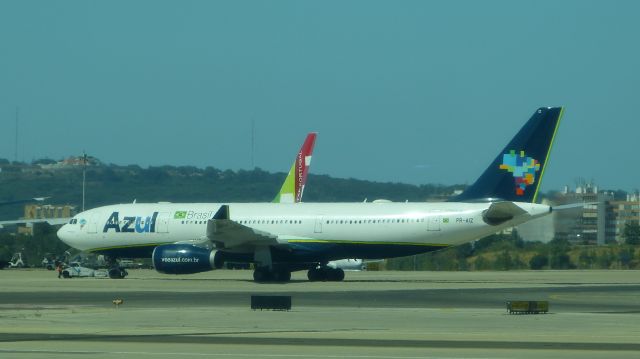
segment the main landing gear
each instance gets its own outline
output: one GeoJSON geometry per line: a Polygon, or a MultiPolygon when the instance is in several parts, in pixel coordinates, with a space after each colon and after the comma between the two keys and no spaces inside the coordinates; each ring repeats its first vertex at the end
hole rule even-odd
{"type": "Polygon", "coordinates": [[[108,274],[109,278],[114,279],[124,279],[128,274],[128,273],[125,268],[119,267],[113,267],[108,270],[108,274]]]}
{"type": "Polygon", "coordinates": [[[320,267],[318,268],[314,268],[309,270],[307,274],[309,281],[343,281],[345,276],[344,271],[340,268],[320,267]]]}
{"type": "Polygon", "coordinates": [[[108,267],[109,268],[107,273],[110,279],[124,279],[128,274],[127,270],[119,264],[116,258],[112,257],[105,257],[105,260],[108,267]]]}
{"type": "MultiPolygon", "coordinates": [[[[259,267],[253,271],[253,278],[255,282],[264,283],[270,282],[281,283],[287,282],[291,280],[291,270],[298,270],[304,268],[299,268],[275,267],[271,268],[265,267],[259,267]]],[[[307,275],[308,279],[313,282],[318,281],[329,281],[336,282],[343,281],[345,277],[344,269],[338,268],[333,268],[325,266],[321,266],[315,268],[309,269],[307,275]]]]}
{"type": "Polygon", "coordinates": [[[291,271],[286,268],[275,268],[271,269],[264,267],[255,269],[253,275],[254,281],[259,282],[286,282],[290,281],[291,277],[291,271]]]}

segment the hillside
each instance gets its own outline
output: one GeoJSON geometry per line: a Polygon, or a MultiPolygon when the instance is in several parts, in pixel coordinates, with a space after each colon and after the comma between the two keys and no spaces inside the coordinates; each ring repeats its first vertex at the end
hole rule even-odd
{"type": "MultiPolygon", "coordinates": [[[[217,169],[212,167],[200,168],[189,166],[169,166],[142,168],[136,165],[124,166],[102,164],[95,159],[94,164],[86,169],[86,209],[109,204],[130,202],[135,199],[139,202],[266,202],[271,201],[279,190],[287,173],[271,173],[259,169],[234,171],[217,169]]],[[[82,206],[82,166],[50,167],[36,161],[32,164],[10,164],[0,159],[0,202],[37,196],[50,196],[49,203],[82,206]]],[[[384,183],[353,179],[343,179],[322,175],[310,174],[305,188],[304,201],[309,202],[350,202],[383,198],[395,201],[423,201],[430,198],[448,195],[461,186],[427,185],[418,186],[398,183],[384,183]]],[[[2,206],[0,210],[0,219],[16,218],[23,215],[21,206],[2,206]]]]}

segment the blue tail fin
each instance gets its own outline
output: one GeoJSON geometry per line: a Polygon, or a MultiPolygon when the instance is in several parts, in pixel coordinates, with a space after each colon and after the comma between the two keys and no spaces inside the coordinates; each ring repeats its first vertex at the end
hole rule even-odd
{"type": "Polygon", "coordinates": [[[487,198],[521,202],[536,202],[538,192],[545,168],[548,162],[551,149],[563,112],[562,106],[554,108],[539,108],[529,120],[476,181],[461,194],[450,200],[455,202],[476,201],[483,201],[487,198]]]}

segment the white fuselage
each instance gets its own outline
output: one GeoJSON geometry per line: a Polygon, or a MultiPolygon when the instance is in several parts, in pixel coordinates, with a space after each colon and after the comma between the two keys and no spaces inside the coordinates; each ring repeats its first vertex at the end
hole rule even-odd
{"type": "MultiPolygon", "coordinates": [[[[293,204],[271,203],[229,203],[229,219],[240,224],[268,234],[277,239],[278,243],[326,243],[355,245],[362,244],[442,246],[457,245],[475,240],[549,213],[550,206],[528,203],[514,203],[526,212],[498,225],[488,225],[483,219],[483,213],[491,203],[467,203],[443,202],[439,203],[303,203],[293,204]]],[[[138,204],[133,203],[105,206],[83,212],[75,216],[71,223],[63,226],[58,233],[59,237],[70,246],[85,251],[106,251],[116,248],[151,246],[180,242],[198,242],[207,241],[207,223],[223,204],[212,203],[160,203],[138,204]]],[[[384,259],[384,252],[379,256],[384,259]]]]}

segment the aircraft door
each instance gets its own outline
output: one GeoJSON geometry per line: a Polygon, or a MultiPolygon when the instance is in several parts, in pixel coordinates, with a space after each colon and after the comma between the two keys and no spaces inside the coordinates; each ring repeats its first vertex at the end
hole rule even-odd
{"type": "Polygon", "coordinates": [[[98,215],[93,215],[88,219],[87,228],[87,233],[92,234],[98,233],[97,232],[97,225],[98,215]]]}
{"type": "Polygon", "coordinates": [[[441,230],[441,226],[442,218],[441,216],[429,216],[427,219],[427,230],[430,231],[439,231],[441,230]]]}
{"type": "Polygon", "coordinates": [[[155,232],[158,233],[168,233],[169,216],[169,212],[162,212],[160,213],[159,213],[156,219],[156,223],[155,232]]]}
{"type": "Polygon", "coordinates": [[[316,219],[314,230],[314,233],[322,233],[323,231],[323,216],[318,216],[316,219]]]}

